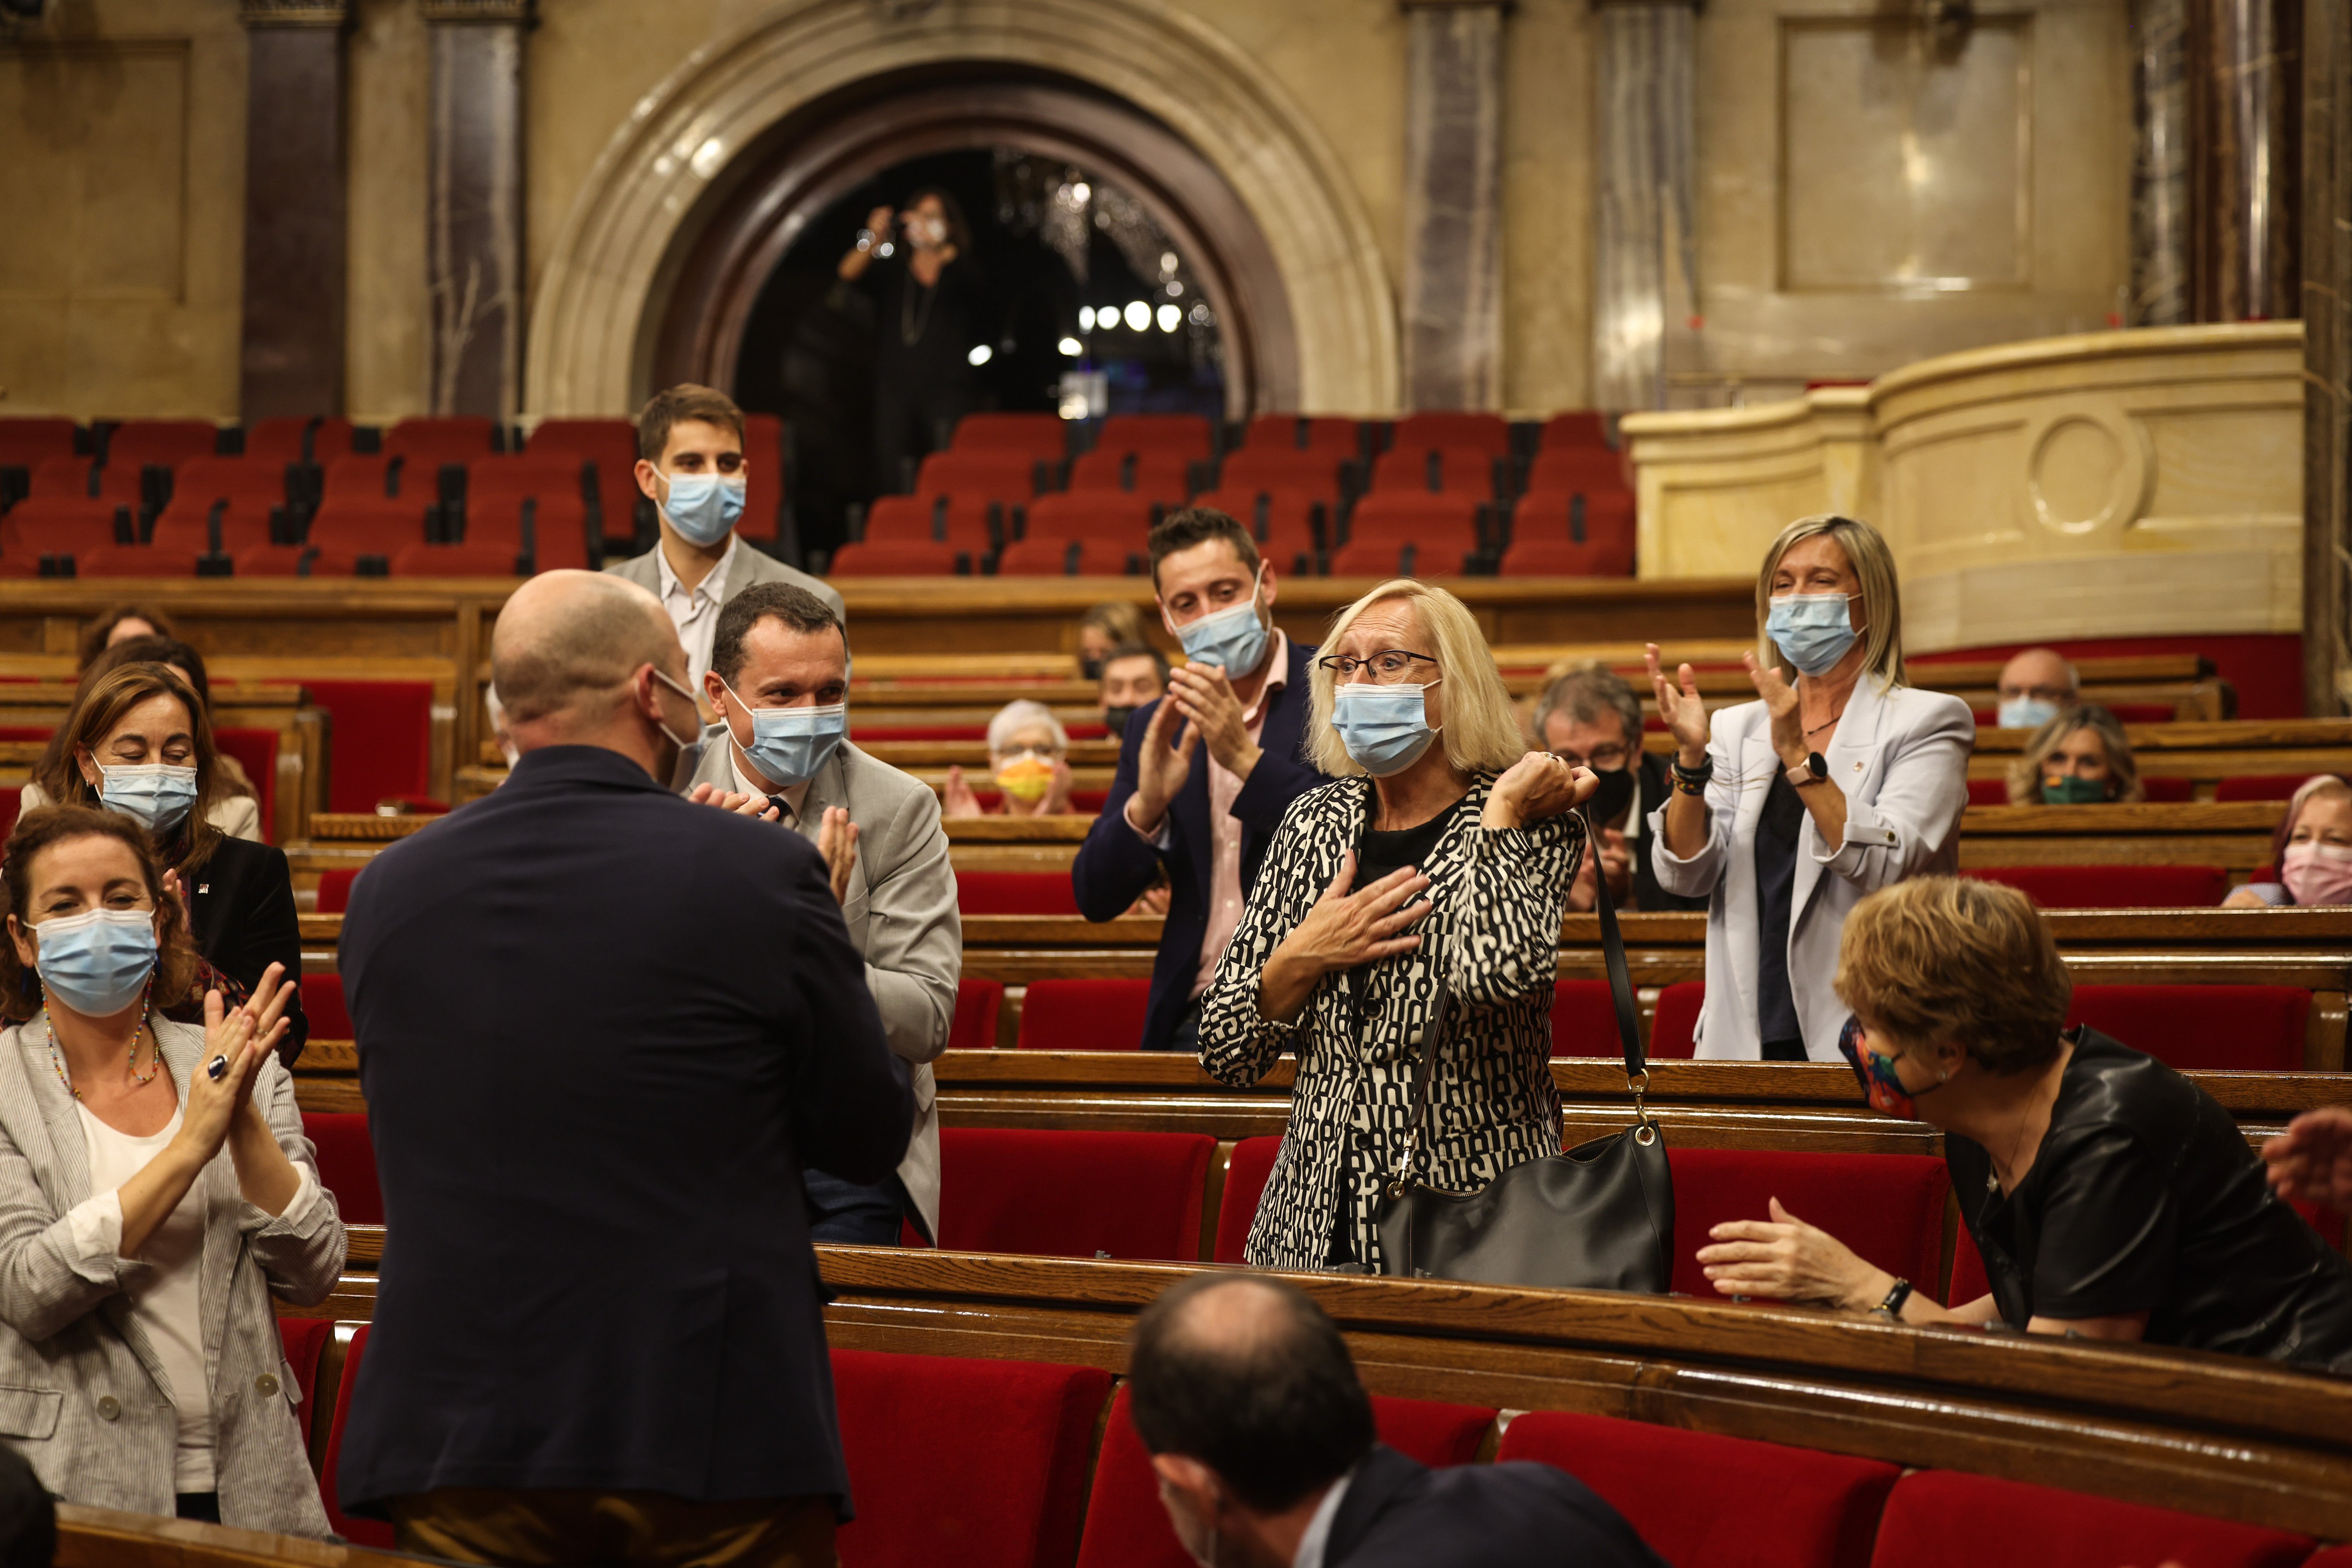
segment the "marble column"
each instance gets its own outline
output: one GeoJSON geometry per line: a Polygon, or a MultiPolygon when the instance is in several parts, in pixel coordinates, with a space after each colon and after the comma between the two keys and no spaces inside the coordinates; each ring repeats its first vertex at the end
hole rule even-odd
{"type": "Polygon", "coordinates": [[[247,141],[239,403],[243,419],[341,413],[344,403],[346,190],[343,34],[349,19],[346,0],[241,0],[239,12],[248,43],[247,141]]]}
{"type": "Polygon", "coordinates": [[[2352,0],[2304,0],[2302,154],[2304,235],[2301,279],[2305,336],[2305,545],[2303,561],[2305,697],[2307,715],[2332,718],[2352,710],[2352,0]]]}
{"type": "Polygon", "coordinates": [[[2302,0],[2189,0],[2188,68],[2189,86],[2193,306],[2200,321],[2294,319],[2299,310],[2299,195],[2302,0]]]}
{"type": "Polygon", "coordinates": [[[1594,90],[1594,196],[1591,369],[1595,406],[1615,413],[1664,406],[1668,321],[1696,314],[1693,85],[1696,6],[1690,0],[1604,0],[1596,9],[1597,38],[1594,90]]]}
{"type": "Polygon", "coordinates": [[[1495,0],[1403,0],[1408,27],[1405,171],[1405,260],[1402,303],[1404,403],[1409,409],[1480,409],[1499,407],[1502,385],[1501,122],[1502,53],[1506,5],[1495,0]]]}
{"type": "Polygon", "coordinates": [[[429,402],[434,413],[474,415],[511,421],[520,405],[524,198],[522,61],[530,0],[420,0],[430,35],[427,265],[431,313],[429,402]]]}
{"type": "Polygon", "coordinates": [[[2189,116],[2187,66],[2188,0],[2131,0],[2130,16],[2134,100],[2135,160],[2132,180],[2132,255],[2128,324],[2136,327],[2178,325],[2191,321],[2189,116]]]}

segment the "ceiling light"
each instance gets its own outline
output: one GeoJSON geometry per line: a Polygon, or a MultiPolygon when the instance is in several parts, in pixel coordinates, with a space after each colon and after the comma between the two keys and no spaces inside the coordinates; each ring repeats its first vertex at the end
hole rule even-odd
{"type": "Polygon", "coordinates": [[[969,363],[975,367],[986,364],[993,355],[989,345],[983,343],[973,346],[967,355],[969,363]]]}
{"type": "Polygon", "coordinates": [[[1132,331],[1140,331],[1146,330],[1151,320],[1150,307],[1143,300],[1136,300],[1129,303],[1125,309],[1124,315],[1126,325],[1132,331]]]}
{"type": "Polygon", "coordinates": [[[1083,344],[1075,337],[1064,337],[1059,342],[1058,347],[1061,353],[1068,357],[1077,357],[1083,354],[1083,344]]]}
{"type": "Polygon", "coordinates": [[[1182,312],[1178,306],[1171,303],[1164,303],[1158,308],[1157,318],[1159,327],[1163,333],[1171,333],[1177,331],[1182,321],[1182,312]]]}

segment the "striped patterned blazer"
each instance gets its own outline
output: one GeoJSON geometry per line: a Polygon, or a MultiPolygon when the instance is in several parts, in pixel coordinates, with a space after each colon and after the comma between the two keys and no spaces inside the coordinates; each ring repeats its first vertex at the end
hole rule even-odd
{"type": "Polygon", "coordinates": [[[1346,1236],[1353,1261],[1378,1266],[1373,1221],[1381,1184],[1402,1154],[1424,1022],[1442,969],[1454,1002],[1432,1089],[1430,1119],[1416,1169],[1421,1181],[1449,1190],[1476,1189],[1518,1164],[1559,1152],[1560,1104],[1550,1073],[1550,1013],[1564,902],[1583,847],[1576,818],[1568,813],[1517,830],[1486,830],[1478,820],[1496,774],[1478,774],[1423,866],[1435,909],[1416,926],[1424,938],[1418,950],[1365,966],[1352,991],[1345,973],[1324,976],[1294,1025],[1259,1016],[1260,977],[1266,961],[1336,877],[1343,856],[1360,842],[1372,787],[1366,778],[1339,779],[1302,795],[1288,810],[1202,1008],[1201,1062],[1220,1081],[1242,1088],[1261,1079],[1286,1051],[1298,1059],[1291,1117],[1245,1246],[1246,1261],[1259,1267],[1317,1270],[1330,1266],[1335,1228],[1346,1236]]]}

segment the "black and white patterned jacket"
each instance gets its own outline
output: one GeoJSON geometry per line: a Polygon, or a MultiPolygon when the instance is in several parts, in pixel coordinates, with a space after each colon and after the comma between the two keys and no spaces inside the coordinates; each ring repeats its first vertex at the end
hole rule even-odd
{"type": "Polygon", "coordinates": [[[1422,1033],[1442,962],[1454,998],[1417,1173],[1423,1183],[1457,1191],[1484,1186],[1515,1165],[1559,1152],[1560,1104],[1549,1070],[1550,1014],[1564,903],[1583,846],[1574,816],[1565,814],[1520,830],[1486,830],[1478,820],[1496,774],[1480,773],[1421,869],[1432,879],[1433,912],[1420,922],[1421,947],[1363,970],[1360,1024],[1345,973],[1325,976],[1293,1026],[1259,1016],[1263,966],[1336,876],[1344,853],[1357,847],[1367,820],[1370,780],[1348,777],[1313,789],[1293,803],[1272,843],[1237,931],[1202,1003],[1201,1062],[1220,1081],[1241,1088],[1261,1079],[1286,1051],[1299,1059],[1291,1117],[1245,1246],[1252,1266],[1318,1270],[1328,1265],[1337,1203],[1347,1204],[1355,1259],[1378,1262],[1372,1223],[1379,1188],[1402,1152],[1422,1033]]]}

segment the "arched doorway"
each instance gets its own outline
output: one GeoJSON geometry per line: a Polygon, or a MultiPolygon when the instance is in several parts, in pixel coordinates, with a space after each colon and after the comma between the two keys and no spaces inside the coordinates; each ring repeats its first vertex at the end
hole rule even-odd
{"type": "MultiPolygon", "coordinates": [[[[719,368],[761,278],[762,246],[782,238],[793,207],[913,151],[922,133],[951,147],[983,133],[1120,170],[1159,220],[1193,236],[1228,310],[1249,329],[1240,384],[1245,405],[1376,413],[1393,408],[1398,386],[1395,306],[1366,214],[1337,156],[1302,110],[1240,49],[1203,22],[1140,0],[972,0],[909,16],[861,0],[808,0],[783,7],[700,50],[640,104],[585,185],[539,279],[527,351],[526,400],[535,414],[624,414],[673,373],[719,368]],[[893,103],[924,107],[927,132],[889,122],[893,103]]],[[[1229,355],[1244,334],[1226,332],[1229,355]]]]}

